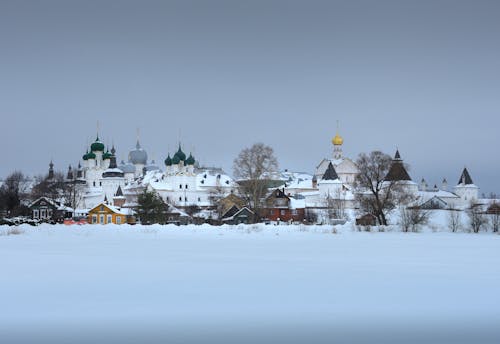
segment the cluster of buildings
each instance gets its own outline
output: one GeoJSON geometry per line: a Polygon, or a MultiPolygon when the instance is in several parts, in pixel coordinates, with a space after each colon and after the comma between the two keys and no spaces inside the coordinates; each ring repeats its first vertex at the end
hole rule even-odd
{"type": "MultiPolygon", "coordinates": [[[[224,223],[248,222],[254,214],[238,196],[238,183],[220,169],[202,167],[191,153],[187,155],[180,144],[174,154],[168,153],[161,168],[152,160],[148,160],[148,155],[138,139],[134,148],[128,152],[128,160],[118,163],[115,146],[106,147],[98,136],[86,151],[76,169],[69,166],[65,180],[75,188],[75,197],[73,209],[49,199],[39,199],[32,203],[33,217],[39,219],[48,218],[57,212],[67,216],[72,211],[74,217],[86,217],[90,223],[125,223],[133,221],[134,209],[137,205],[137,196],[145,190],[156,192],[169,206],[172,221],[189,221],[193,216],[207,220],[216,218],[224,223]],[[197,211],[188,213],[189,208],[197,211]]],[[[349,211],[356,209],[354,182],[359,172],[355,162],[343,154],[343,138],[337,133],[332,140],[332,155],[321,160],[312,174],[284,171],[274,177],[274,187],[270,187],[261,215],[268,221],[299,222],[307,221],[327,222],[334,218],[341,221],[349,211]]],[[[396,180],[402,183],[408,192],[414,194],[420,206],[430,208],[463,208],[478,198],[478,187],[474,184],[468,170],[464,169],[457,184],[450,191],[445,179],[441,186],[429,187],[423,178],[420,183],[414,182],[407,171],[398,150],[385,180],[396,180]]],[[[48,178],[54,178],[54,164],[50,162],[48,178]]]]}

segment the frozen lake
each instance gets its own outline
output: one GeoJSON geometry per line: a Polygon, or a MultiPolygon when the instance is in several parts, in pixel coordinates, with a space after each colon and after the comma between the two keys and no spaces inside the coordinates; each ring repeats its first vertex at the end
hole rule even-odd
{"type": "Polygon", "coordinates": [[[174,226],[89,226],[58,226],[20,227],[23,234],[5,235],[9,227],[1,227],[0,246],[0,332],[12,342],[22,342],[37,338],[37,342],[70,339],[86,342],[142,342],[156,339],[160,342],[220,342],[231,337],[250,342],[275,341],[328,341],[336,336],[365,340],[365,335],[384,341],[389,336],[430,335],[434,338],[479,339],[499,339],[500,305],[500,235],[484,233],[480,234],[433,232],[411,234],[396,232],[375,233],[357,232],[346,226],[332,233],[331,227],[259,226],[220,227],[200,226],[178,227],[174,226]]]}

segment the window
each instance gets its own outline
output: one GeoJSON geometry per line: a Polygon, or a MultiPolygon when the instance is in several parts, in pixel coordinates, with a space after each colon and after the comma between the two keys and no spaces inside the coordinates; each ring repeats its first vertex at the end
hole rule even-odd
{"type": "Polygon", "coordinates": [[[179,197],[179,201],[182,202],[182,197],[179,197]]]}
{"type": "Polygon", "coordinates": [[[97,223],[97,215],[92,215],[92,222],[93,224],[97,223]]]}
{"type": "Polygon", "coordinates": [[[101,204],[100,211],[104,211],[104,206],[102,205],[101,204]]]}
{"type": "Polygon", "coordinates": [[[185,188],[186,189],[188,189],[188,185],[186,183],[185,188]]]}
{"type": "Polygon", "coordinates": [[[281,215],[285,215],[285,210],[281,210],[280,214],[281,212],[281,215]]]}
{"type": "Polygon", "coordinates": [[[94,188],[96,185],[95,180],[93,183],[94,188]]]}
{"type": "Polygon", "coordinates": [[[122,220],[121,216],[117,216],[116,219],[116,224],[121,224],[121,220],[122,220]]]}
{"type": "Polygon", "coordinates": [[[201,202],[201,197],[198,197],[198,202],[201,202]]]}
{"type": "Polygon", "coordinates": [[[46,217],[46,211],[47,210],[44,209],[40,210],[40,217],[41,219],[45,219],[46,217]]]}
{"type": "Polygon", "coordinates": [[[292,215],[298,215],[298,213],[297,209],[293,209],[292,211],[292,215]]]}
{"type": "Polygon", "coordinates": [[[37,209],[33,210],[33,218],[37,219],[38,217],[39,219],[39,211],[40,210],[37,209]]]}
{"type": "Polygon", "coordinates": [[[182,189],[182,184],[181,185],[180,183],[179,188],[182,189]]]}
{"type": "Polygon", "coordinates": [[[185,202],[189,201],[188,200],[186,196],[185,198],[185,202]]]}
{"type": "Polygon", "coordinates": [[[99,185],[102,186],[102,182],[99,182],[99,185]]]}
{"type": "Polygon", "coordinates": [[[103,224],[104,224],[104,215],[100,215],[99,220],[100,223],[103,224]]]}
{"type": "Polygon", "coordinates": [[[107,223],[112,223],[112,215],[107,215],[107,223]]]}

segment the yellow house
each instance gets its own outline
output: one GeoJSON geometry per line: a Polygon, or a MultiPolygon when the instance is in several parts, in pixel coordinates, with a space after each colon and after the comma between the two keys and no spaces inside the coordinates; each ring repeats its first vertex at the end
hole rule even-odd
{"type": "Polygon", "coordinates": [[[93,224],[123,224],[127,223],[127,214],[123,211],[113,206],[104,203],[100,203],[100,204],[90,210],[88,214],[88,223],[93,224]]]}

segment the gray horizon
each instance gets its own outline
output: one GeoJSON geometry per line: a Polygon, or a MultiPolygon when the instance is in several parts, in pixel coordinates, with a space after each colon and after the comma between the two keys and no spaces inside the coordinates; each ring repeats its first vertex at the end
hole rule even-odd
{"type": "Polygon", "coordinates": [[[232,162],[240,150],[259,141],[274,147],[281,169],[311,173],[323,157],[330,157],[338,119],[345,155],[355,160],[359,153],[380,150],[393,155],[397,147],[410,169],[411,178],[418,183],[423,176],[430,186],[439,185],[444,176],[453,187],[465,165],[481,192],[500,194],[498,153],[500,118],[500,43],[499,1],[78,1],[1,1],[0,5],[0,112],[3,130],[0,142],[5,151],[5,163],[0,166],[0,179],[16,169],[31,175],[46,173],[51,159],[59,170],[66,171],[69,164],[76,166],[89,144],[95,139],[97,120],[102,141],[107,145],[116,144],[118,160],[126,159],[129,150],[135,146],[136,128],[140,128],[141,144],[161,168],[168,152],[172,153],[180,140],[186,153],[192,152],[201,164],[219,166],[232,175],[232,162]]]}

